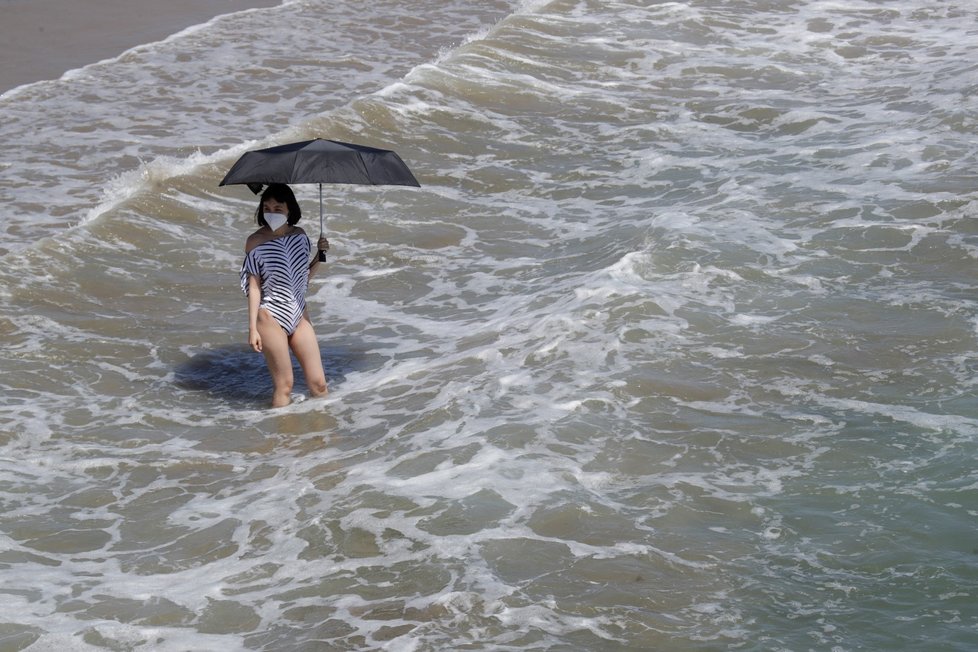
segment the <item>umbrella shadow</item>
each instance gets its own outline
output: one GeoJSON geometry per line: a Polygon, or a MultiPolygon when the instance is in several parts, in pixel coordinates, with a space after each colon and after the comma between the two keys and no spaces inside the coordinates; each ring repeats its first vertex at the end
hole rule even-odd
{"type": "MultiPolygon", "coordinates": [[[[255,352],[246,344],[235,344],[202,351],[174,367],[174,382],[181,389],[205,393],[233,404],[253,404],[257,402],[267,402],[272,390],[272,381],[263,356],[255,352]]],[[[384,355],[366,350],[362,345],[341,344],[327,347],[321,346],[321,354],[328,383],[331,390],[342,384],[348,373],[368,369],[383,364],[384,355]]],[[[294,392],[308,393],[301,370],[293,357],[295,383],[294,392]]]]}

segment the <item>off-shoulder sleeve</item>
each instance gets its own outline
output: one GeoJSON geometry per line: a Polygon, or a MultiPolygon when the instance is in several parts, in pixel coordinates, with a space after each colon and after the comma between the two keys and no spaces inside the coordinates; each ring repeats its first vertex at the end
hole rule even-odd
{"type": "Polygon", "coordinates": [[[240,284],[243,293],[247,296],[249,284],[248,279],[251,274],[260,278],[260,273],[258,267],[258,260],[254,249],[245,256],[240,273],[240,284]]]}

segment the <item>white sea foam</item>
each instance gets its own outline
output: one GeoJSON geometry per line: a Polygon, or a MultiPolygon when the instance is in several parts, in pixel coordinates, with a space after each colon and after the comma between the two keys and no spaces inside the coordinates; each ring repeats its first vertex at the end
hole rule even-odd
{"type": "MultiPolygon", "coordinates": [[[[892,647],[930,627],[963,646],[973,633],[924,615],[905,629],[866,622],[859,597],[872,594],[880,612],[897,616],[940,595],[965,614],[959,550],[967,549],[974,434],[975,303],[968,292],[975,249],[969,225],[967,107],[936,101],[971,79],[966,7],[902,0],[891,5],[752,2],[720,7],[667,3],[434,5],[420,22],[410,6],[386,3],[365,20],[360,5],[295,2],[272,11],[271,32],[332,20],[332,30],[310,30],[304,49],[248,38],[268,15],[231,16],[63,80],[0,99],[24,159],[0,170],[4,188],[30,178],[51,193],[47,208],[19,189],[10,210],[37,223],[30,234],[16,216],[6,223],[2,387],[0,567],[13,621],[38,648],[293,649],[322,642],[341,649],[522,649],[685,646],[892,647]],[[314,135],[392,142],[424,181],[423,189],[328,189],[330,261],[307,297],[330,377],[330,396],[265,411],[270,382],[262,358],[245,347],[246,308],[235,277],[255,202],[244,190],[215,188],[224,169],[245,149],[314,135]],[[56,132],[85,154],[57,162],[51,155],[56,132]],[[171,88],[178,73],[199,91],[185,97],[171,88]],[[34,145],[18,135],[29,119],[39,123],[34,145]]],[[[310,230],[316,193],[297,186],[310,230]]]]}

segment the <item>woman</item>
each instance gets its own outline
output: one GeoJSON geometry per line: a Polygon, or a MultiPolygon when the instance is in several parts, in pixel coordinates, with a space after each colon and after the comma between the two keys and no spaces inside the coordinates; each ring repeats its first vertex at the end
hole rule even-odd
{"type": "MultiPolygon", "coordinates": [[[[261,227],[247,238],[245,249],[245,258],[240,274],[242,291],[248,296],[249,330],[249,343],[254,351],[263,353],[274,384],[272,407],[281,407],[290,404],[294,379],[290,351],[294,353],[303,371],[311,396],[322,396],[328,392],[318,343],[304,302],[309,279],[319,266],[319,255],[309,262],[310,241],[304,230],[294,225],[301,219],[301,210],[291,189],[285,184],[271,184],[264,190],[256,212],[256,221],[261,227]]],[[[321,236],[317,245],[320,252],[328,250],[329,242],[321,236]]]]}

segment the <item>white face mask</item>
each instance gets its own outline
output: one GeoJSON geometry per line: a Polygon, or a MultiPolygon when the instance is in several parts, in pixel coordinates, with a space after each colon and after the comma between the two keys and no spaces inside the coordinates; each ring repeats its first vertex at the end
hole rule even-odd
{"type": "Polygon", "coordinates": [[[277,213],[269,213],[265,212],[263,216],[265,221],[271,230],[275,231],[282,227],[287,221],[287,216],[277,213]]]}

